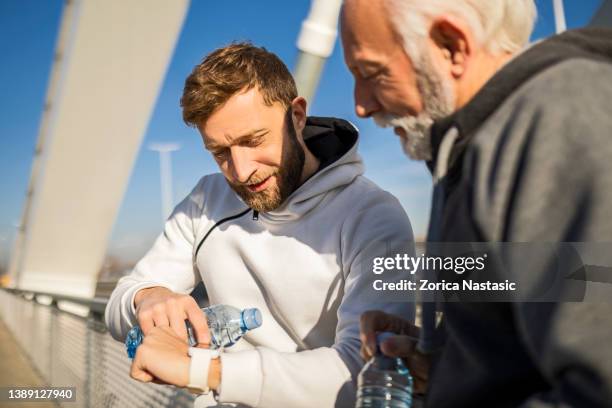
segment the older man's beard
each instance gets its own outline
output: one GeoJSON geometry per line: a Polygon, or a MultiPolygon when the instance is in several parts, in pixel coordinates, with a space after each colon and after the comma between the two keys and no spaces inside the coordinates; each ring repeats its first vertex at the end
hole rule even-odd
{"type": "Polygon", "coordinates": [[[305,160],[305,154],[303,149],[298,141],[296,132],[293,123],[290,119],[287,123],[289,135],[287,147],[283,152],[283,156],[280,167],[279,167],[267,174],[262,175],[258,175],[248,180],[248,184],[256,184],[265,180],[269,177],[275,176],[277,183],[263,191],[257,192],[252,192],[245,184],[236,184],[228,181],[231,187],[243,200],[252,209],[259,212],[267,212],[277,209],[299,186],[302,172],[305,160]]]}
{"type": "Polygon", "coordinates": [[[409,157],[415,160],[430,160],[432,156],[430,129],[434,122],[449,115],[454,111],[454,93],[449,83],[443,79],[436,69],[426,50],[422,50],[419,63],[415,63],[415,69],[417,85],[423,102],[423,111],[416,116],[399,117],[394,115],[382,114],[374,114],[373,117],[376,124],[381,127],[399,127],[405,131],[406,136],[401,138],[403,150],[409,157]]]}

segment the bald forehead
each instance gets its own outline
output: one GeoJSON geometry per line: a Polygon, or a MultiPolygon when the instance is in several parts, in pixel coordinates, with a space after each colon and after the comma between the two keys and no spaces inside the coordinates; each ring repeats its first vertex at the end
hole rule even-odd
{"type": "Polygon", "coordinates": [[[365,48],[369,49],[373,48],[378,50],[384,52],[386,48],[394,48],[400,40],[392,25],[387,12],[384,0],[345,0],[342,10],[341,19],[341,28],[342,38],[345,48],[355,47],[359,49],[365,48]]]}

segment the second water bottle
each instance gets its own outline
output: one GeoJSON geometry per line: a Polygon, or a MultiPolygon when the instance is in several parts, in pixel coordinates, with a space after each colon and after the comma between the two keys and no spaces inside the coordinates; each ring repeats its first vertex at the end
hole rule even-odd
{"type": "Polygon", "coordinates": [[[408,369],[400,358],[385,356],[380,349],[380,344],[394,334],[388,333],[382,333],[377,336],[376,354],[365,364],[358,377],[357,408],[410,408],[412,404],[413,379],[408,369]]]}

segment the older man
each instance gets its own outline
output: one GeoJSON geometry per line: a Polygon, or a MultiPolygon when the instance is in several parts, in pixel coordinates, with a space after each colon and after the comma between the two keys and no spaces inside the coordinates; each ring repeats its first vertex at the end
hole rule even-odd
{"type": "MultiPolygon", "coordinates": [[[[607,213],[612,206],[612,145],[609,141],[612,118],[608,111],[612,93],[612,34],[606,30],[581,30],[554,37],[521,52],[531,33],[536,10],[532,0],[346,0],[342,17],[342,37],[346,62],[355,79],[355,109],[360,117],[372,117],[379,125],[393,127],[409,157],[427,162],[435,178],[434,198],[428,240],[442,242],[610,242],[612,223],[607,213]]],[[[420,331],[401,317],[373,311],[362,316],[363,355],[371,355],[375,332],[389,330],[403,334],[381,345],[384,352],[407,357],[421,390],[428,376],[429,356],[439,341],[443,344],[429,379],[427,402],[430,407],[609,406],[612,399],[612,352],[608,346],[612,333],[612,306],[608,303],[582,302],[556,302],[443,303],[444,320],[432,337],[432,312],[427,307],[419,347],[409,338],[420,331]]],[[[538,266],[529,280],[543,282],[555,257],[532,259],[538,266]]]]}

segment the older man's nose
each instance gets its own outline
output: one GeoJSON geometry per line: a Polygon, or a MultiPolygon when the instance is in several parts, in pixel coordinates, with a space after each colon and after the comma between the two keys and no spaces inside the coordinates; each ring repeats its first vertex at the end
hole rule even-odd
{"type": "Polygon", "coordinates": [[[354,94],[355,104],[355,111],[358,116],[362,118],[368,118],[381,109],[381,107],[376,98],[372,88],[369,84],[366,84],[359,80],[357,80],[355,84],[354,94]]]}

